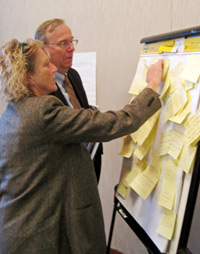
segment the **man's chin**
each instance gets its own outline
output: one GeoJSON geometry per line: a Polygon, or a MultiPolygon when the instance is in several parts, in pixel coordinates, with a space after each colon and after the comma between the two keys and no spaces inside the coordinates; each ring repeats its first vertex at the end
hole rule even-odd
{"type": "Polygon", "coordinates": [[[66,62],[63,67],[67,69],[69,69],[72,65],[72,61],[66,61],[66,62]]]}

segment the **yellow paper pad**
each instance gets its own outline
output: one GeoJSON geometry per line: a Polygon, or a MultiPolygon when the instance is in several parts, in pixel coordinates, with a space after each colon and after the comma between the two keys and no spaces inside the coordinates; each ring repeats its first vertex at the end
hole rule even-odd
{"type": "Polygon", "coordinates": [[[163,62],[163,74],[162,81],[163,79],[164,81],[167,76],[170,65],[170,59],[164,59],[163,62]]]}
{"type": "Polygon", "coordinates": [[[132,156],[134,149],[135,146],[133,141],[130,135],[129,135],[127,136],[126,136],[122,138],[121,150],[122,151],[118,154],[124,157],[129,158],[132,156]]]}
{"type": "Polygon", "coordinates": [[[159,49],[159,54],[162,53],[167,52],[171,52],[173,48],[174,47],[170,47],[160,46],[159,49]]]}
{"type": "Polygon", "coordinates": [[[192,37],[194,38],[189,38],[184,40],[184,52],[195,52],[200,51],[200,37],[192,37]]]}
{"type": "Polygon", "coordinates": [[[185,90],[189,90],[194,88],[194,83],[187,80],[183,80],[182,82],[185,88],[185,90]]]}
{"type": "Polygon", "coordinates": [[[187,120],[185,124],[187,137],[187,141],[190,145],[191,144],[195,145],[200,139],[200,109],[198,109],[194,115],[189,119],[187,120]]]}
{"type": "Polygon", "coordinates": [[[140,196],[145,200],[150,194],[156,185],[158,181],[159,180],[161,167],[160,168],[159,158],[157,157],[153,157],[152,160],[151,164],[138,176],[130,183],[130,187],[140,196]]]}
{"type": "Polygon", "coordinates": [[[148,170],[144,173],[140,174],[130,185],[131,188],[140,196],[145,200],[149,195],[152,191],[156,185],[158,181],[158,178],[150,172],[152,171],[150,170],[148,170]]]}
{"type": "Polygon", "coordinates": [[[161,135],[160,144],[159,151],[159,155],[162,156],[167,154],[171,143],[171,139],[172,131],[164,131],[166,132],[162,132],[161,135]]]}
{"type": "Polygon", "coordinates": [[[159,51],[160,46],[164,45],[163,41],[161,42],[157,42],[153,43],[143,44],[142,53],[141,51],[142,56],[144,54],[157,54],[159,51]]]}
{"type": "Polygon", "coordinates": [[[137,68],[135,76],[133,80],[130,88],[128,93],[131,94],[137,95],[147,86],[146,79],[146,75],[148,68],[146,64],[146,60],[142,58],[140,58],[137,68]]]}
{"type": "Polygon", "coordinates": [[[174,129],[172,133],[170,147],[168,151],[168,154],[172,156],[175,160],[177,159],[182,149],[184,142],[184,134],[179,131],[175,129],[174,129]]]}
{"type": "Polygon", "coordinates": [[[126,186],[129,186],[132,181],[141,173],[143,172],[146,167],[146,162],[144,161],[137,160],[136,163],[129,173],[127,175],[125,179],[125,182],[126,186]]]}
{"type": "Polygon", "coordinates": [[[195,146],[190,145],[186,144],[185,143],[179,159],[178,161],[178,165],[184,172],[188,174],[189,173],[195,158],[197,147],[195,146]]]}
{"type": "Polygon", "coordinates": [[[164,111],[164,122],[167,122],[174,114],[173,112],[172,101],[169,95],[165,100],[164,111]]]}
{"type": "Polygon", "coordinates": [[[154,127],[151,132],[142,145],[143,146],[139,146],[134,152],[134,154],[138,159],[142,160],[148,152],[154,140],[156,132],[156,127],[154,127]]]}
{"type": "Polygon", "coordinates": [[[120,182],[118,186],[117,191],[123,199],[126,199],[127,195],[128,195],[129,187],[126,187],[123,182],[120,182]]]}
{"type": "Polygon", "coordinates": [[[172,102],[172,110],[174,116],[179,110],[185,106],[188,100],[187,95],[187,93],[182,85],[181,85],[176,89],[174,90],[170,96],[170,98],[172,102]]]}
{"type": "Polygon", "coordinates": [[[131,134],[130,134],[134,142],[140,144],[138,145],[142,145],[146,139],[149,135],[151,131],[155,126],[156,123],[158,119],[160,114],[160,110],[158,111],[152,116],[135,132],[131,134]]]}
{"type": "Polygon", "coordinates": [[[165,160],[165,164],[163,178],[163,182],[160,196],[159,201],[159,205],[160,205],[172,211],[174,204],[176,192],[176,181],[177,165],[175,160],[172,160],[168,158],[165,160]]]}
{"type": "Polygon", "coordinates": [[[164,45],[159,47],[159,52],[158,53],[168,52],[172,52],[173,48],[174,48],[175,40],[167,40],[169,41],[164,41],[164,45]]]}
{"type": "Polygon", "coordinates": [[[159,225],[157,229],[157,232],[166,238],[170,240],[172,239],[173,234],[175,226],[176,218],[176,214],[171,211],[164,209],[160,224],[159,225]]]}
{"type": "Polygon", "coordinates": [[[126,183],[126,180],[125,180],[130,171],[130,170],[131,169],[127,168],[121,179],[117,189],[117,191],[122,198],[125,199],[126,199],[127,195],[128,195],[129,187],[126,183]]]}
{"type": "Polygon", "coordinates": [[[188,100],[188,101],[183,108],[180,109],[175,115],[168,119],[171,121],[179,124],[180,124],[184,123],[183,122],[186,118],[191,112],[190,100],[188,100]]]}
{"type": "Polygon", "coordinates": [[[191,82],[196,83],[200,75],[200,56],[198,55],[191,55],[188,62],[181,75],[182,78],[191,82]]]}
{"type": "Polygon", "coordinates": [[[171,82],[169,76],[167,76],[165,80],[163,88],[162,93],[160,97],[161,100],[165,97],[167,93],[169,88],[170,88],[171,82]]]}
{"type": "Polygon", "coordinates": [[[169,74],[171,78],[180,77],[180,75],[183,71],[183,66],[181,61],[180,63],[179,63],[174,67],[176,68],[174,68],[171,70],[170,70],[169,74]]]}
{"type": "Polygon", "coordinates": [[[162,132],[161,134],[159,151],[159,155],[162,156],[167,154],[171,155],[174,159],[177,159],[180,153],[184,143],[184,134],[181,132],[175,129],[172,129],[174,130],[162,132]]]}
{"type": "Polygon", "coordinates": [[[164,172],[164,179],[167,181],[175,184],[176,183],[176,179],[177,165],[176,161],[168,158],[166,160],[164,172]]]}
{"type": "Polygon", "coordinates": [[[172,210],[174,206],[175,197],[176,193],[176,185],[170,183],[166,181],[163,181],[161,192],[159,200],[159,205],[164,207],[170,210],[172,210]]]}
{"type": "Polygon", "coordinates": [[[170,47],[174,46],[175,42],[175,40],[171,39],[173,40],[168,40],[164,41],[164,46],[169,47],[170,47]]]}

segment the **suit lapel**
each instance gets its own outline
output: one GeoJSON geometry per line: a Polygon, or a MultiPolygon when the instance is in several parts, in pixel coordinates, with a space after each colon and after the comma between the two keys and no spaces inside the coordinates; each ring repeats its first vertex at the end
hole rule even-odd
{"type": "Polygon", "coordinates": [[[50,94],[56,96],[58,98],[67,106],[69,106],[67,103],[67,102],[59,87],[57,84],[56,84],[58,88],[57,91],[56,91],[50,94]]]}

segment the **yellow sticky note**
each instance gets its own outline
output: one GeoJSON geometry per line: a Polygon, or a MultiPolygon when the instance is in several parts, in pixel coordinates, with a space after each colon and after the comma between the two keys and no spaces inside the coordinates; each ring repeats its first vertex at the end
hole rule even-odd
{"type": "Polygon", "coordinates": [[[160,205],[172,211],[174,204],[176,192],[176,179],[177,169],[177,165],[176,161],[168,158],[165,160],[165,164],[163,176],[163,181],[160,196],[159,201],[159,205],[160,205]]]}
{"type": "Polygon", "coordinates": [[[170,147],[168,151],[169,156],[170,155],[176,160],[181,152],[182,148],[183,148],[184,140],[184,134],[181,132],[175,129],[174,129],[172,133],[170,147]]]}
{"type": "Polygon", "coordinates": [[[137,160],[134,166],[131,170],[127,175],[125,179],[126,185],[129,186],[132,181],[141,173],[143,172],[146,167],[146,162],[143,160],[137,160]]]}
{"type": "Polygon", "coordinates": [[[170,121],[180,124],[184,123],[183,122],[186,118],[191,112],[191,110],[190,101],[188,101],[183,108],[182,108],[173,116],[169,118],[170,121]]]}
{"type": "Polygon", "coordinates": [[[130,171],[130,169],[131,168],[127,167],[125,172],[122,177],[118,186],[117,191],[123,199],[126,199],[127,195],[128,195],[129,187],[126,183],[126,178],[130,171]]]}
{"type": "Polygon", "coordinates": [[[184,52],[195,52],[200,51],[200,37],[193,37],[191,38],[185,39],[184,42],[184,52]]]}
{"type": "Polygon", "coordinates": [[[130,187],[140,196],[145,200],[150,194],[155,187],[159,179],[160,175],[160,167],[159,163],[151,162],[149,166],[139,175],[130,183],[130,187]],[[154,167],[154,164],[156,164],[156,167],[154,167]]]}
{"type": "Polygon", "coordinates": [[[189,173],[195,158],[197,147],[198,146],[187,145],[189,144],[184,144],[183,149],[180,156],[178,161],[178,165],[184,172],[188,174],[189,173]]]}
{"type": "Polygon", "coordinates": [[[155,137],[156,131],[156,127],[158,126],[154,126],[151,132],[147,138],[142,145],[143,146],[139,146],[134,152],[134,154],[138,159],[142,160],[148,152],[152,144],[155,137]]]}
{"type": "Polygon", "coordinates": [[[143,44],[142,52],[141,53],[142,55],[149,54],[157,54],[158,52],[159,47],[162,45],[164,45],[163,41],[159,42],[157,42],[153,43],[143,44]]]}
{"type": "Polygon", "coordinates": [[[130,134],[134,142],[140,144],[138,145],[142,145],[151,132],[151,131],[154,127],[158,120],[160,114],[160,110],[158,111],[145,122],[136,132],[130,134]]]}
{"type": "Polygon", "coordinates": [[[133,81],[129,90],[128,93],[131,94],[135,95],[139,95],[142,91],[147,85],[147,84],[146,80],[142,79],[139,80],[138,78],[137,80],[137,76],[133,81]]]}
{"type": "Polygon", "coordinates": [[[182,78],[191,82],[196,83],[200,75],[200,56],[198,55],[191,55],[188,62],[185,67],[181,75],[182,78]]]}
{"type": "Polygon", "coordinates": [[[165,80],[163,88],[162,93],[160,97],[161,100],[165,97],[167,93],[169,88],[170,88],[171,82],[170,78],[168,75],[165,80]]]}
{"type": "Polygon", "coordinates": [[[163,62],[163,80],[165,80],[166,76],[167,76],[170,65],[170,59],[166,58],[168,59],[164,59],[163,62]]]}
{"type": "Polygon", "coordinates": [[[185,106],[188,100],[187,93],[182,85],[178,85],[180,86],[176,88],[170,95],[170,99],[172,103],[172,110],[174,116],[179,110],[185,106]]]}
{"type": "Polygon", "coordinates": [[[126,187],[123,182],[120,182],[118,186],[117,191],[119,194],[123,199],[126,199],[127,195],[128,195],[129,187],[126,187]]]}
{"type": "Polygon", "coordinates": [[[183,71],[183,66],[182,62],[179,62],[172,70],[171,68],[169,75],[172,77],[179,77],[180,75],[183,71]]]}
{"type": "Polygon", "coordinates": [[[165,182],[166,181],[170,182],[174,184],[176,183],[176,178],[177,166],[177,162],[175,160],[168,158],[167,158],[165,162],[164,175],[165,182]]]}
{"type": "Polygon", "coordinates": [[[195,145],[200,139],[200,109],[198,109],[192,116],[192,117],[185,122],[186,131],[187,139],[187,143],[195,145]]]}
{"type": "Polygon", "coordinates": [[[146,75],[148,68],[146,64],[146,60],[144,58],[140,58],[137,68],[136,73],[130,87],[129,92],[131,94],[138,95],[144,88],[147,85],[146,80],[146,75]]]}
{"type": "Polygon", "coordinates": [[[159,49],[159,53],[167,52],[171,52],[173,48],[173,47],[160,46],[159,49]]]}
{"type": "Polygon", "coordinates": [[[172,239],[173,234],[175,226],[176,218],[176,214],[171,211],[170,211],[166,209],[163,210],[163,214],[161,220],[161,221],[157,229],[157,232],[166,238],[170,240],[172,239]]]}
{"type": "Polygon", "coordinates": [[[145,173],[141,173],[130,185],[131,188],[140,196],[145,200],[150,194],[156,185],[158,181],[158,179],[153,175],[145,173]]]}
{"type": "Polygon", "coordinates": [[[165,100],[164,111],[164,122],[167,122],[174,114],[172,105],[172,101],[169,95],[165,100]]]}
{"type": "Polygon", "coordinates": [[[174,46],[175,42],[175,40],[168,40],[164,41],[164,46],[169,47],[170,47],[174,46]]]}
{"type": "Polygon", "coordinates": [[[185,90],[189,90],[194,88],[194,83],[187,80],[183,80],[182,82],[185,88],[185,90]]]}
{"type": "Polygon", "coordinates": [[[164,180],[162,186],[160,195],[159,200],[159,205],[164,207],[170,210],[172,210],[174,206],[174,204],[176,193],[176,185],[167,181],[164,180]]]}
{"type": "Polygon", "coordinates": [[[159,155],[162,156],[167,154],[171,143],[171,139],[172,131],[166,131],[161,133],[160,144],[159,151],[159,155]]]}
{"type": "Polygon", "coordinates": [[[157,57],[151,57],[150,61],[150,65],[154,64],[159,61],[159,58],[157,57]]]}
{"type": "Polygon", "coordinates": [[[118,154],[124,157],[129,158],[132,156],[134,149],[135,146],[133,141],[131,137],[132,136],[127,135],[129,136],[126,136],[122,138],[121,150],[122,151],[118,154]]]}

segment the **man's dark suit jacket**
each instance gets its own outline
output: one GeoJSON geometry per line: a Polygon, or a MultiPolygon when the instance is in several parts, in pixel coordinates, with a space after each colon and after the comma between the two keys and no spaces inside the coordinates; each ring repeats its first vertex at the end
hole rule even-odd
{"type": "MultiPolygon", "coordinates": [[[[82,108],[88,109],[90,107],[88,101],[87,96],[84,89],[80,76],[77,71],[72,68],[70,68],[68,72],[68,77],[72,85],[75,92],[77,98],[82,108]]],[[[97,150],[95,157],[93,161],[96,175],[97,179],[97,182],[99,182],[100,175],[101,169],[101,156],[103,152],[103,147],[101,142],[97,150]]],[[[68,106],[64,96],[58,86],[58,90],[51,95],[53,95],[60,99],[64,104],[68,106]]]]}

